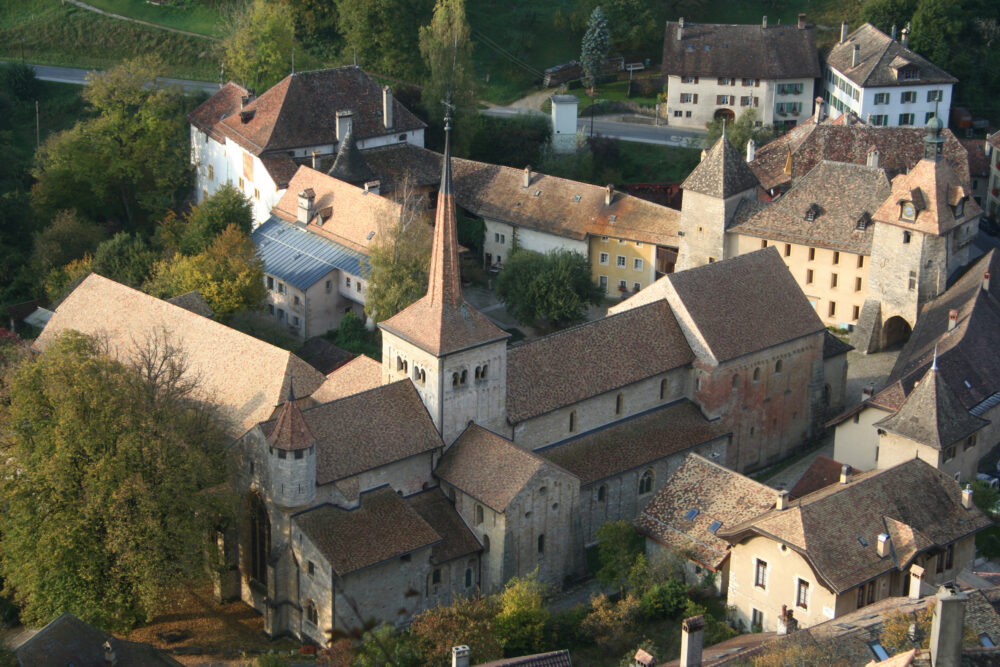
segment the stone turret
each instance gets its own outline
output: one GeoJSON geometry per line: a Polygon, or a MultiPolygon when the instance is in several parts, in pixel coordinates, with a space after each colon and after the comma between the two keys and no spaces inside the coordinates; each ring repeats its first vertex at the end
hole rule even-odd
{"type": "Polygon", "coordinates": [[[290,385],[289,394],[267,438],[270,487],[270,496],[277,505],[289,508],[308,506],[315,498],[316,470],[316,440],[295,400],[294,392],[290,385]]]}

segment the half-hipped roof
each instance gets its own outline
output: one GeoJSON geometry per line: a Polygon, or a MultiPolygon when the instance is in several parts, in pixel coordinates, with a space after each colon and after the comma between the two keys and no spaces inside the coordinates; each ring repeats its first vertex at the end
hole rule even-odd
{"type": "Polygon", "coordinates": [[[926,158],[919,161],[909,173],[896,176],[892,182],[892,191],[874,215],[875,220],[928,234],[943,235],[955,228],[982,215],[982,210],[972,197],[967,180],[961,180],[947,161],[926,158]],[[916,214],[914,221],[903,220],[901,216],[901,205],[905,201],[913,204],[916,214]]]}
{"type": "Polygon", "coordinates": [[[869,23],[865,23],[849,35],[845,41],[836,43],[826,58],[827,64],[837,70],[852,82],[861,87],[908,86],[934,84],[957,84],[957,79],[923,57],[893,39],[869,23]],[[917,79],[901,76],[896,72],[907,67],[916,69],[917,79]],[[856,45],[859,49],[857,65],[854,64],[854,51],[856,45]]]}

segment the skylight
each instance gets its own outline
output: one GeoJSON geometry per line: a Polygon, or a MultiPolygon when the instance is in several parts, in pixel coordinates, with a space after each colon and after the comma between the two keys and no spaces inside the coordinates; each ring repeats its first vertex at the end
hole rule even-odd
{"type": "Polygon", "coordinates": [[[868,645],[877,658],[881,661],[888,660],[890,656],[887,652],[879,642],[873,642],[868,645]]]}
{"type": "Polygon", "coordinates": [[[858,539],[859,543],[864,547],[868,547],[868,544],[867,540],[863,537],[859,536],[858,539]]]}
{"type": "Polygon", "coordinates": [[[369,241],[374,237],[375,233],[375,231],[371,231],[367,234],[366,239],[366,240],[370,240],[369,241]]]}
{"type": "Polygon", "coordinates": [[[714,533],[713,534],[717,533],[718,530],[721,526],[722,525],[720,521],[717,520],[712,522],[709,528],[710,532],[714,533]]]}
{"type": "Polygon", "coordinates": [[[693,521],[699,513],[699,509],[693,508],[686,513],[685,517],[687,521],[693,521]]]}

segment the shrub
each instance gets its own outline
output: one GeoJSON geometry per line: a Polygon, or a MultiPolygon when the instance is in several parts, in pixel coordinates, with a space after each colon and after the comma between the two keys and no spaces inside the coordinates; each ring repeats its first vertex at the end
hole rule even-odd
{"type": "Polygon", "coordinates": [[[650,587],[642,597],[641,602],[641,607],[644,615],[650,619],[675,617],[684,610],[689,601],[687,596],[688,588],[683,581],[676,579],[671,579],[664,583],[657,583],[650,587]]]}

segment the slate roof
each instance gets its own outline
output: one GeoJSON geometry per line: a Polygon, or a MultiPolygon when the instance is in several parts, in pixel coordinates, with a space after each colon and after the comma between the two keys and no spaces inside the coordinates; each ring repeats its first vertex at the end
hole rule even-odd
{"type": "Polygon", "coordinates": [[[277,216],[273,216],[252,232],[252,239],[263,262],[265,272],[303,291],[308,289],[335,270],[340,270],[355,276],[363,275],[368,258],[361,252],[287,222],[277,216]]]}
{"type": "Polygon", "coordinates": [[[944,235],[954,228],[976,218],[982,214],[982,210],[971,196],[968,179],[961,179],[946,160],[921,159],[907,174],[897,175],[892,182],[892,192],[872,217],[877,221],[895,225],[907,229],[911,229],[929,234],[944,235]],[[913,201],[916,207],[916,218],[914,222],[900,220],[900,205],[901,201],[913,201]],[[964,199],[964,209],[961,216],[956,216],[953,206],[960,199],[964,199]]]}
{"type": "Polygon", "coordinates": [[[219,123],[225,118],[239,111],[241,107],[243,97],[250,93],[247,89],[231,81],[223,86],[214,94],[187,115],[188,122],[207,134],[213,139],[221,143],[225,142],[225,134],[219,123]]]}
{"type": "Polygon", "coordinates": [[[976,177],[983,178],[989,175],[990,164],[989,159],[985,152],[985,142],[980,139],[959,139],[959,141],[966,150],[968,155],[968,172],[970,177],[976,177]]]}
{"type": "MultiPolygon", "coordinates": [[[[843,464],[833,459],[820,454],[807,469],[789,492],[789,498],[793,499],[801,497],[825,487],[839,482],[843,464]]],[[[848,465],[848,475],[858,472],[848,465]]]]}
{"type": "Polygon", "coordinates": [[[441,537],[441,541],[434,545],[431,552],[431,563],[437,565],[479,552],[483,548],[456,510],[453,504],[441,493],[440,489],[431,489],[404,499],[441,537]]]}
{"type": "MultiPolygon", "coordinates": [[[[823,160],[863,165],[867,163],[869,153],[873,148],[879,152],[879,166],[885,169],[890,177],[908,171],[923,157],[926,129],[922,127],[897,127],[875,126],[859,123],[848,125],[837,125],[826,122],[818,124],[811,118],[792,128],[789,132],[757,149],[754,160],[748,164],[766,190],[791,183],[808,173],[823,160]],[[791,172],[786,174],[785,167],[791,153],[791,172]]],[[[941,134],[945,139],[943,150],[944,157],[963,181],[968,178],[968,155],[960,141],[946,128],[941,134]]]]}
{"type": "Polygon", "coordinates": [[[441,186],[438,197],[427,292],[424,296],[392,317],[379,323],[379,327],[438,357],[456,351],[505,339],[510,335],[498,327],[483,314],[466,302],[462,296],[455,197],[452,187],[450,152],[450,135],[446,133],[445,157],[442,162],[441,186]]]}
{"type": "Polygon", "coordinates": [[[845,354],[854,349],[851,345],[843,341],[828,331],[824,334],[823,355],[824,360],[845,354]]]}
{"type": "Polygon", "coordinates": [[[439,187],[441,171],[441,154],[407,143],[361,150],[361,156],[367,166],[380,182],[380,191],[384,193],[392,193],[399,187],[404,176],[408,173],[417,187],[439,187]]]}
{"type": "Polygon", "coordinates": [[[207,318],[214,318],[214,312],[197,289],[166,300],[170,303],[179,306],[189,311],[207,318]]]}
{"type": "Polygon", "coordinates": [[[285,193],[272,210],[273,215],[288,222],[295,223],[298,215],[298,193],[311,188],[315,194],[313,206],[314,215],[307,227],[308,231],[333,241],[347,248],[367,255],[372,241],[388,227],[398,221],[401,214],[401,207],[398,203],[332,177],[303,165],[298,168],[285,193]]]}
{"type": "Polygon", "coordinates": [[[801,29],[794,25],[745,25],[684,23],[681,39],[678,39],[678,22],[668,21],[666,25],[661,70],[665,75],[771,79],[816,78],[821,75],[814,29],[811,25],[801,29]]]}
{"type": "Polygon", "coordinates": [[[375,176],[361,156],[353,135],[353,129],[348,131],[343,141],[341,141],[333,165],[327,172],[330,176],[357,186],[363,186],[365,182],[372,181],[375,176]]]}
{"type": "MultiPolygon", "coordinates": [[[[321,485],[346,478],[420,454],[430,452],[442,446],[441,440],[418,394],[409,379],[400,381],[303,410],[302,417],[317,441],[316,482],[321,485]]],[[[271,420],[260,425],[265,437],[270,437],[278,421],[271,420]]]]}
{"type": "Polygon", "coordinates": [[[356,358],[354,354],[336,345],[329,339],[317,336],[309,339],[298,349],[297,353],[299,357],[306,361],[324,375],[327,375],[356,358]]]}
{"type": "Polygon", "coordinates": [[[572,667],[572,663],[569,651],[565,649],[556,651],[512,658],[506,658],[485,663],[476,663],[477,667],[572,667]]]}
{"type": "Polygon", "coordinates": [[[942,450],[984,428],[989,422],[971,414],[960,403],[935,365],[925,375],[909,394],[897,412],[875,423],[874,426],[916,442],[942,450]]]}
{"type": "Polygon", "coordinates": [[[710,421],[704,417],[696,405],[685,398],[672,404],[643,413],[537,451],[536,453],[580,478],[582,487],[655,462],[729,435],[730,431],[720,420],[710,421]]]}
{"type": "Polygon", "coordinates": [[[844,42],[835,44],[825,62],[860,87],[910,86],[917,85],[958,83],[957,79],[918,54],[905,47],[869,23],[865,23],[850,34],[844,42]],[[893,68],[910,63],[919,69],[919,80],[898,80],[893,68]],[[852,67],[854,45],[860,46],[859,64],[852,67]]]}
{"type": "Polygon", "coordinates": [[[681,185],[682,190],[696,192],[710,196],[725,199],[742,192],[759,186],[759,181],[742,156],[729,141],[727,137],[722,136],[688,176],[681,185]]]}
{"type": "Polygon", "coordinates": [[[823,161],[795,183],[789,191],[772,203],[745,206],[742,202],[729,229],[733,232],[777,241],[831,249],[864,255],[870,255],[874,228],[872,217],[889,195],[891,187],[884,170],[855,164],[823,161]],[[811,221],[806,220],[806,213],[811,209],[815,211],[815,218],[811,221]],[[864,217],[866,229],[858,230],[858,223],[864,217]]]}
{"type": "Polygon", "coordinates": [[[322,505],[293,516],[293,521],[324,556],[336,574],[342,576],[424,548],[431,547],[441,542],[441,537],[411,506],[387,485],[361,494],[360,508],[347,510],[331,505],[322,505]]]}
{"type": "Polygon", "coordinates": [[[961,489],[955,480],[920,459],[911,459],[891,468],[853,475],[848,483],[831,485],[793,501],[783,510],[772,510],[743,524],[718,531],[722,536],[734,544],[753,534],[769,537],[787,545],[803,555],[829,589],[839,594],[888,572],[907,569],[916,553],[932,548],[942,547],[991,525],[992,521],[975,507],[967,511],[961,504],[961,489]],[[888,532],[892,539],[891,556],[882,559],[877,553],[877,535],[888,532]]]}
{"type": "Polygon", "coordinates": [[[320,387],[312,394],[311,398],[318,403],[324,403],[351,396],[381,386],[381,364],[365,355],[359,355],[352,360],[329,373],[320,387]]]}
{"type": "Polygon", "coordinates": [[[663,487],[643,509],[636,523],[637,529],[647,537],[674,550],[692,554],[699,563],[714,570],[722,566],[729,554],[729,543],[715,534],[720,528],[736,525],[763,513],[775,506],[776,490],[693,453],[688,455],[663,487]],[[688,518],[692,510],[698,510],[693,519],[688,518]]]}
{"type": "Polygon", "coordinates": [[[571,328],[507,349],[507,418],[512,423],[516,423],[615,389],[690,363],[694,360],[694,355],[669,306],[663,300],[571,328]],[[577,371],[582,368],[588,369],[585,381],[581,381],[577,371]]]}
{"type": "Polygon", "coordinates": [[[221,120],[218,130],[253,154],[324,144],[336,143],[336,112],[346,110],[353,111],[352,130],[359,139],[419,129],[427,126],[394,98],[393,118],[394,126],[390,129],[384,128],[382,114],[382,89],[376,81],[356,67],[346,66],[337,68],[293,73],[246,105],[244,112],[253,117],[245,123],[238,112],[221,120]]]}
{"type": "Polygon", "coordinates": [[[66,297],[34,344],[36,349],[43,350],[50,345],[58,334],[71,329],[90,335],[107,337],[111,353],[123,359],[130,359],[147,340],[165,338],[178,348],[192,376],[198,378],[195,395],[217,404],[238,435],[271,417],[288,392],[289,378],[294,377],[296,389],[302,397],[311,394],[323,381],[323,375],[291,353],[180,307],[94,274],[90,275],[66,297]]]}
{"type": "Polygon", "coordinates": [[[555,468],[535,454],[519,447],[503,437],[472,423],[442,456],[434,473],[437,477],[476,499],[497,512],[504,512],[517,495],[536,474],[551,471],[555,468]]]}
{"type": "Polygon", "coordinates": [[[106,667],[104,643],[109,640],[116,655],[118,667],[177,666],[182,664],[150,645],[117,638],[81,620],[69,613],[63,613],[14,650],[17,663],[25,667],[43,665],[85,667],[106,667]]]}

